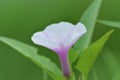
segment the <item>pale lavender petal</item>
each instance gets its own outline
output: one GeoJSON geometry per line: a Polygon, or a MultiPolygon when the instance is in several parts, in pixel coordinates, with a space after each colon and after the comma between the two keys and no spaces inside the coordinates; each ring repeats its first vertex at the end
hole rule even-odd
{"type": "Polygon", "coordinates": [[[43,46],[50,49],[54,51],[56,48],[59,48],[59,43],[54,39],[55,40],[48,39],[50,38],[47,38],[43,32],[36,32],[34,35],[33,33],[32,40],[35,44],[43,46]]]}
{"type": "Polygon", "coordinates": [[[70,30],[74,28],[74,25],[70,23],[66,22],[59,22],[61,23],[56,24],[58,23],[47,26],[43,32],[49,36],[49,38],[55,39],[59,39],[59,40],[63,39],[63,38],[70,30]]]}
{"type": "Polygon", "coordinates": [[[75,28],[73,29],[68,33],[64,39],[63,43],[64,43],[65,46],[70,48],[82,35],[86,33],[86,29],[84,25],[81,23],[79,23],[73,27],[75,28]]]}

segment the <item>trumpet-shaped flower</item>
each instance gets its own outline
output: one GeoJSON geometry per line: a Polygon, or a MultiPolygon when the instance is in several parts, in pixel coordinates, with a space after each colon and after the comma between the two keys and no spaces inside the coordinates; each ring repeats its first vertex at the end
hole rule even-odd
{"type": "Polygon", "coordinates": [[[67,22],[61,22],[57,24],[53,24],[46,27],[43,31],[37,32],[32,36],[32,40],[35,44],[43,46],[50,49],[54,51],[58,54],[61,64],[62,69],[64,74],[64,76],[68,77],[70,76],[70,72],[68,58],[68,52],[69,50],[72,46],[82,35],[86,33],[86,29],[84,25],[81,23],[79,23],[75,25],[72,24],[67,22]]]}

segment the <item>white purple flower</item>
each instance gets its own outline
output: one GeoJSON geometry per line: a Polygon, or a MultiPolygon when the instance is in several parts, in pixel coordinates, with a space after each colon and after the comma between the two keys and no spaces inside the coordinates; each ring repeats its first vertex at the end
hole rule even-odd
{"type": "Polygon", "coordinates": [[[86,29],[84,25],[81,23],[79,23],[75,25],[72,24],[67,22],[61,22],[57,24],[53,24],[46,27],[43,31],[37,32],[32,36],[32,41],[36,44],[43,46],[52,50],[56,52],[58,55],[60,59],[61,64],[64,75],[64,76],[68,77],[70,76],[70,72],[68,58],[68,52],[69,50],[72,46],[82,35],[86,33],[86,29]]]}

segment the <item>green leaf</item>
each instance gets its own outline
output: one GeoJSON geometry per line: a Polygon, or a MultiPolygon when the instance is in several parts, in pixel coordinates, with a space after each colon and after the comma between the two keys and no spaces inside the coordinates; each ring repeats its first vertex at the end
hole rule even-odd
{"type": "Polygon", "coordinates": [[[93,34],[94,29],[96,21],[99,11],[102,1],[103,0],[94,0],[92,3],[85,12],[81,18],[80,22],[81,22],[85,25],[87,29],[87,33],[75,44],[74,48],[82,52],[90,45],[92,36],[93,34]]]}
{"type": "Polygon", "coordinates": [[[63,80],[61,78],[63,77],[62,73],[58,67],[52,62],[51,62],[49,58],[42,56],[37,54],[37,50],[39,50],[31,46],[16,40],[4,37],[0,37],[0,41],[1,41],[6,44],[8,45],[20,53],[27,58],[30,58],[28,59],[32,60],[33,64],[34,63],[41,68],[45,70],[46,70],[46,71],[50,76],[56,80],[56,79],[63,80]]]}
{"type": "Polygon", "coordinates": [[[113,80],[113,76],[115,76],[116,72],[120,70],[119,61],[116,56],[116,50],[115,52],[111,46],[110,47],[111,43],[110,45],[107,43],[108,45],[104,47],[104,48],[100,56],[99,55],[99,59],[97,59],[97,62],[93,65],[92,69],[89,74],[88,80],[113,80]]]}
{"type": "Polygon", "coordinates": [[[1,73],[0,79],[3,80],[3,77],[1,73]]]}
{"type": "Polygon", "coordinates": [[[112,21],[104,20],[97,20],[99,21],[96,21],[100,23],[111,27],[120,28],[120,22],[116,21],[112,21]]]}
{"type": "Polygon", "coordinates": [[[98,76],[97,75],[96,68],[97,67],[93,66],[92,71],[91,71],[93,79],[91,80],[99,80],[98,76]]]}
{"type": "Polygon", "coordinates": [[[70,80],[76,80],[75,75],[73,72],[70,77],[70,80]]]}
{"type": "Polygon", "coordinates": [[[103,52],[104,56],[101,56],[101,58],[102,58],[104,62],[106,67],[107,67],[108,71],[106,71],[110,73],[108,73],[109,75],[112,74],[113,75],[120,69],[118,64],[120,63],[117,62],[117,58],[115,56],[115,52],[112,52],[114,51],[110,48],[108,47],[107,46],[103,52]],[[111,65],[111,63],[112,63],[112,64],[111,65]]]}
{"type": "Polygon", "coordinates": [[[118,71],[118,73],[114,76],[112,80],[120,80],[120,71],[118,71]]]}
{"type": "Polygon", "coordinates": [[[100,53],[100,52],[102,49],[104,45],[114,30],[110,30],[112,31],[107,32],[105,35],[95,42],[88,48],[85,50],[79,59],[77,63],[76,67],[82,74],[82,78],[86,78],[82,80],[87,80],[87,76],[90,70],[96,59],[100,53]]]}
{"type": "Polygon", "coordinates": [[[69,62],[72,63],[77,59],[78,55],[79,55],[77,51],[72,48],[71,48],[68,55],[69,59],[69,62]]]}

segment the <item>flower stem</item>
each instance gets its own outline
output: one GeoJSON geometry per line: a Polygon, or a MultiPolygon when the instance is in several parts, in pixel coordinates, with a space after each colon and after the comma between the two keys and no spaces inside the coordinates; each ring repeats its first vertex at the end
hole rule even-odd
{"type": "Polygon", "coordinates": [[[59,56],[61,64],[62,70],[66,80],[69,80],[70,74],[70,68],[68,58],[68,54],[59,54],[59,56]]]}
{"type": "Polygon", "coordinates": [[[48,80],[48,77],[46,72],[44,70],[43,73],[43,78],[44,80],[48,80]]]}

